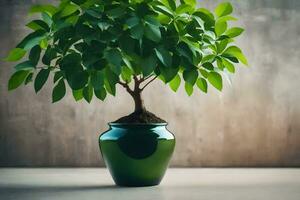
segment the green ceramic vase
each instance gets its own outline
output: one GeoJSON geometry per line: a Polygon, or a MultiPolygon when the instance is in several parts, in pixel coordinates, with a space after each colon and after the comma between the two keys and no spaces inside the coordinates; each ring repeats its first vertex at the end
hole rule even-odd
{"type": "Polygon", "coordinates": [[[158,185],[162,179],[168,166],[169,161],[173,153],[175,145],[175,138],[173,134],[166,129],[167,123],[147,124],[133,124],[113,123],[109,123],[110,129],[99,136],[99,140],[100,150],[105,163],[109,170],[116,184],[122,186],[149,186],[158,185]]]}

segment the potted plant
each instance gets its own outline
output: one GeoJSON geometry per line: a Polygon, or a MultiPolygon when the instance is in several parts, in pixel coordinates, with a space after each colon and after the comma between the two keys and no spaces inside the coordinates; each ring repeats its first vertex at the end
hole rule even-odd
{"type": "Polygon", "coordinates": [[[230,3],[222,3],[218,5],[213,13],[204,8],[196,8],[196,0],[182,0],[178,2],[171,0],[62,0],[58,6],[48,5],[36,5],[31,8],[30,13],[40,13],[42,18],[31,21],[26,26],[34,31],[27,36],[6,56],[6,61],[20,61],[28,52],[28,58],[15,66],[15,70],[10,79],[8,85],[9,90],[15,89],[21,85],[33,82],[35,91],[39,92],[48,79],[49,75],[53,74],[54,87],[52,94],[52,103],[57,102],[65,96],[67,86],[70,88],[76,101],[83,99],[90,102],[94,96],[103,101],[108,94],[115,96],[117,83],[125,88],[134,101],[135,109],[133,113],[109,124],[110,128],[107,132],[101,134],[99,140],[102,156],[113,177],[116,184],[127,186],[143,186],[159,184],[164,174],[175,146],[175,138],[166,128],[167,123],[145,109],[141,95],[144,89],[155,80],[159,79],[176,92],[182,82],[187,93],[190,97],[196,87],[207,94],[208,82],[217,89],[222,91],[222,76],[235,72],[235,64],[241,62],[247,66],[247,61],[240,48],[232,44],[235,38],[243,32],[242,28],[236,27],[228,28],[228,21],[238,20],[230,15],[233,9],[230,3]]]}

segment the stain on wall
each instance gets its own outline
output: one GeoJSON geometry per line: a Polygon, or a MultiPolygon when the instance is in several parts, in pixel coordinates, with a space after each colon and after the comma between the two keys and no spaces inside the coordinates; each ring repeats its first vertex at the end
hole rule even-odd
{"type": "MultiPolygon", "coordinates": [[[[222,94],[210,87],[207,95],[197,91],[191,97],[187,97],[182,86],[176,94],[158,80],[144,92],[145,103],[148,109],[165,119],[169,122],[169,129],[177,136],[177,145],[171,164],[175,166],[243,166],[300,166],[300,65],[300,0],[231,0],[236,9],[235,14],[240,20],[234,23],[245,27],[246,33],[236,41],[244,50],[249,60],[251,68],[239,67],[236,74],[232,78],[232,86],[226,83],[222,94]]],[[[97,139],[99,134],[108,128],[107,123],[129,113],[133,110],[133,103],[128,94],[121,87],[117,88],[118,96],[107,98],[104,103],[94,99],[90,105],[84,102],[75,103],[69,90],[67,97],[57,104],[51,104],[51,90],[53,86],[51,79],[41,92],[36,95],[32,86],[21,87],[14,92],[7,92],[7,82],[12,70],[11,63],[0,62],[0,166],[104,166],[103,162],[100,156],[97,139]]],[[[9,49],[13,47],[28,31],[23,25],[31,19],[26,13],[31,4],[42,2],[56,2],[52,0],[0,0],[0,56],[4,57],[9,49]]],[[[219,1],[201,0],[198,4],[213,9],[219,1]]]]}

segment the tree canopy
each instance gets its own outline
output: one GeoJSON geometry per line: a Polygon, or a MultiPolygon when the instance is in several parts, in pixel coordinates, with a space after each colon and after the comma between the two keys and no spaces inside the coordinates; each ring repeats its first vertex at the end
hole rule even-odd
{"type": "Polygon", "coordinates": [[[222,75],[229,73],[235,73],[235,65],[240,62],[247,65],[247,60],[240,48],[233,44],[236,37],[243,33],[243,29],[239,27],[229,27],[229,22],[237,19],[231,15],[233,11],[232,5],[227,2],[219,4],[213,12],[203,8],[197,8],[197,0],[181,0],[177,2],[170,0],[61,0],[59,5],[35,5],[30,9],[29,14],[41,14],[40,18],[29,22],[26,26],[32,30],[9,54],[5,60],[15,62],[22,59],[21,63],[17,64],[8,84],[8,89],[12,90],[23,84],[33,82],[35,91],[39,92],[47,81],[49,74],[53,73],[54,88],[52,94],[52,101],[56,102],[62,99],[66,93],[66,86],[70,87],[76,101],[83,99],[90,103],[94,95],[100,100],[104,100],[108,94],[116,95],[116,84],[127,85],[134,80],[153,80],[157,77],[170,86],[173,91],[177,91],[181,83],[184,83],[187,94],[191,95],[195,87],[207,94],[208,82],[217,89],[222,90],[222,75]],[[29,56],[24,60],[25,55],[29,56]]]}

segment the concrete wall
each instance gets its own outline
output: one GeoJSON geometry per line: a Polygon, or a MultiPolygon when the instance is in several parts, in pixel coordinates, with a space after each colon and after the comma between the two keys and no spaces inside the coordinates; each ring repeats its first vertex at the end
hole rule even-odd
{"type": "MultiPolygon", "coordinates": [[[[175,133],[177,138],[177,146],[172,162],[172,166],[300,166],[300,80],[300,0],[233,0],[236,10],[235,15],[241,19],[238,24],[244,26],[247,32],[237,41],[248,57],[251,68],[240,67],[232,78],[233,85],[226,84],[222,94],[209,87],[209,95],[202,94],[198,91],[189,99],[182,88],[175,94],[158,80],[144,92],[146,107],[169,122],[169,129],[175,133]]],[[[0,166],[103,166],[103,162],[100,156],[97,141],[98,134],[107,129],[106,123],[131,112],[133,108],[132,101],[122,88],[118,88],[118,96],[114,98],[110,97],[103,103],[95,100],[90,104],[84,103],[75,103],[70,94],[62,101],[51,105],[51,83],[36,96],[32,86],[24,87],[10,93],[7,92],[7,82],[12,70],[11,64],[1,62],[0,79],[0,166]]],[[[28,19],[26,12],[31,4],[43,1],[27,0],[0,0],[0,56],[4,57],[9,49],[13,47],[27,32],[23,25],[28,19]]],[[[218,1],[203,0],[198,3],[213,9],[218,1]]]]}

